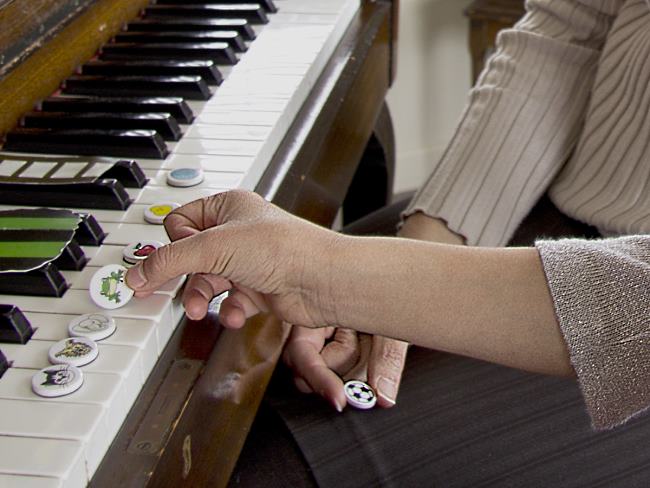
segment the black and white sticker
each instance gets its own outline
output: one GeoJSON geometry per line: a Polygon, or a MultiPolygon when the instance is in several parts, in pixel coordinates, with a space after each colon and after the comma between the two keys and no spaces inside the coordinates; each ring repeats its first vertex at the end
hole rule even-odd
{"type": "Polygon", "coordinates": [[[349,380],[344,385],[344,391],[348,404],[359,409],[370,409],[374,407],[377,399],[373,388],[365,382],[358,380],[349,380]]]}

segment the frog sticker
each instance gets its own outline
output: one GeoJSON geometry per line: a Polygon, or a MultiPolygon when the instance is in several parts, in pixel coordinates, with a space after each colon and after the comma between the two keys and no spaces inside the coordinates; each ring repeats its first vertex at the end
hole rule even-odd
{"type": "Polygon", "coordinates": [[[118,270],[112,272],[101,280],[101,288],[100,295],[104,296],[109,302],[113,302],[117,304],[121,303],[120,292],[118,288],[121,283],[124,283],[124,270],[118,270]]]}
{"type": "Polygon", "coordinates": [[[132,299],[134,292],[126,283],[126,277],[127,269],[123,266],[115,264],[111,264],[103,267],[96,271],[91,280],[89,288],[90,296],[97,306],[107,309],[112,309],[119,308],[125,305],[132,299]]]}

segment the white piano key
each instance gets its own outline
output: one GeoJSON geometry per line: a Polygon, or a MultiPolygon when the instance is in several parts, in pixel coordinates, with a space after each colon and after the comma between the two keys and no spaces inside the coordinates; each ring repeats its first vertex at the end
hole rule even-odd
{"type": "MultiPolygon", "coordinates": [[[[107,373],[120,375],[128,386],[136,384],[138,391],[144,380],[143,374],[138,359],[139,349],[135,347],[104,344],[106,343],[98,343],[99,353],[96,359],[90,363],[81,367],[84,374],[88,372],[107,373]]],[[[3,344],[2,349],[13,368],[40,369],[49,366],[48,353],[50,349],[57,342],[32,339],[25,344],[3,344]]]]}
{"type": "Polygon", "coordinates": [[[0,473],[5,474],[36,476],[47,478],[60,478],[62,488],[82,488],[86,486],[87,480],[81,444],[76,441],[38,438],[26,438],[6,436],[0,436],[0,450],[3,454],[0,458],[0,473]]]}
{"type": "Polygon", "coordinates": [[[11,176],[24,165],[27,161],[17,160],[2,160],[0,163],[0,176],[7,177],[11,176]]]}
{"type": "MultiPolygon", "coordinates": [[[[144,298],[134,297],[126,306],[110,311],[111,316],[119,318],[151,320],[158,324],[156,328],[159,344],[165,344],[182,317],[182,307],[179,300],[175,301],[169,295],[161,294],[154,294],[144,298]]],[[[31,297],[11,295],[0,295],[0,303],[11,303],[17,306],[24,312],[32,312],[68,314],[78,315],[95,312],[100,310],[92,301],[87,290],[78,290],[72,289],[67,291],[62,298],[44,297],[31,297]]]]}
{"type": "MultiPolygon", "coordinates": [[[[92,313],[100,310],[92,301],[87,290],[76,290],[72,289],[65,292],[64,296],[59,298],[51,297],[42,297],[11,295],[0,295],[0,303],[10,303],[17,306],[24,312],[58,313],[65,314],[79,314],[92,313]]],[[[144,298],[135,297],[124,307],[111,311],[111,315],[118,317],[153,320],[158,323],[167,318],[171,297],[164,295],[151,295],[144,298]]]]}
{"type": "Polygon", "coordinates": [[[59,404],[42,401],[33,401],[11,400],[0,400],[1,413],[0,418],[0,435],[68,440],[79,441],[82,445],[89,479],[98,467],[109,445],[108,428],[104,410],[100,405],[82,404],[59,404]]]}
{"type": "MultiPolygon", "coordinates": [[[[182,205],[191,201],[212,195],[221,191],[224,191],[230,187],[220,188],[201,187],[200,185],[189,188],[183,188],[167,186],[159,186],[149,185],[143,189],[137,190],[128,189],[129,193],[135,197],[135,203],[142,205],[150,205],[165,201],[169,201],[178,203],[182,205]]],[[[133,241],[134,234],[129,242],[133,241]]]]}
{"type": "Polygon", "coordinates": [[[60,167],[55,173],[51,175],[51,178],[57,179],[62,178],[73,178],[83,170],[87,165],[87,163],[77,162],[68,162],[60,167]]]}
{"type": "Polygon", "coordinates": [[[0,488],[63,488],[63,480],[56,478],[37,476],[0,474],[0,488]]]}
{"type": "Polygon", "coordinates": [[[221,97],[236,96],[244,96],[274,98],[290,98],[303,79],[301,76],[266,76],[262,78],[253,77],[247,72],[232,77],[232,82],[224,86],[222,90],[218,92],[214,103],[218,103],[221,97]]]}
{"type": "MultiPolygon", "coordinates": [[[[65,278],[71,289],[88,290],[91,278],[99,268],[98,266],[87,266],[81,271],[61,271],[65,278]]],[[[167,282],[154,292],[156,294],[161,294],[173,297],[178,293],[184,282],[184,277],[177,277],[167,282]]],[[[127,265],[121,260],[107,264],[116,264],[127,265]]]]}
{"type": "MultiPolygon", "coordinates": [[[[187,132],[185,137],[189,139],[228,139],[241,140],[264,141],[270,132],[269,126],[252,126],[225,124],[217,124],[195,123],[187,132]]],[[[251,103],[251,107],[255,106],[260,111],[262,108],[251,103]]],[[[279,104],[285,105],[281,100],[279,104]]]]}
{"type": "Polygon", "coordinates": [[[145,223],[142,218],[143,223],[139,224],[131,223],[122,223],[102,222],[101,226],[108,235],[104,241],[104,245],[118,245],[125,246],[133,242],[134,235],[143,240],[157,240],[166,243],[170,241],[165,231],[163,226],[145,223]]]}
{"type": "Polygon", "coordinates": [[[231,140],[215,139],[203,140],[199,139],[183,138],[174,149],[174,154],[197,154],[204,155],[208,154],[219,155],[250,156],[255,156],[258,152],[262,144],[260,141],[231,140]]]}
{"type": "Polygon", "coordinates": [[[19,174],[21,178],[40,178],[44,177],[47,173],[53,170],[58,164],[54,162],[41,162],[35,161],[19,174]]]}
{"type": "MultiPolygon", "coordinates": [[[[153,321],[115,318],[117,330],[109,337],[99,342],[101,344],[119,345],[135,347],[140,350],[139,356],[145,376],[150,372],[163,346],[158,344],[156,334],[156,325],[153,321]]],[[[68,337],[68,323],[78,316],[46,313],[26,312],[25,316],[35,330],[31,340],[58,341],[68,337]]]]}
{"type": "Polygon", "coordinates": [[[243,105],[239,108],[235,109],[223,107],[217,105],[213,106],[206,106],[204,111],[197,117],[196,124],[213,125],[223,125],[231,123],[236,125],[270,127],[274,126],[281,117],[282,113],[278,111],[276,112],[252,109],[243,105]]]}
{"type": "Polygon", "coordinates": [[[163,161],[152,159],[139,159],[138,163],[142,169],[147,170],[171,169],[182,166],[189,165],[198,165],[203,167],[205,171],[207,166],[210,166],[213,170],[225,172],[246,172],[252,163],[254,158],[250,156],[200,155],[178,154],[173,154],[163,161]]]}
{"type": "Polygon", "coordinates": [[[73,404],[93,404],[102,406],[105,410],[108,432],[110,436],[114,436],[124,419],[131,405],[127,400],[126,390],[121,376],[114,374],[84,372],[84,382],[81,388],[66,396],[44,399],[33,392],[31,388],[31,378],[37,370],[10,367],[4,374],[0,380],[0,406],[3,399],[25,400],[52,403],[73,404]]]}
{"type": "MultiPolygon", "coordinates": [[[[213,170],[212,168],[203,168],[204,172],[204,179],[200,184],[189,187],[172,187],[181,189],[176,192],[182,195],[192,193],[197,189],[225,189],[236,188],[243,176],[243,173],[222,172],[213,170]]],[[[147,170],[145,171],[150,180],[148,186],[156,187],[163,187],[165,191],[173,189],[167,183],[167,177],[169,170],[147,170]]]]}

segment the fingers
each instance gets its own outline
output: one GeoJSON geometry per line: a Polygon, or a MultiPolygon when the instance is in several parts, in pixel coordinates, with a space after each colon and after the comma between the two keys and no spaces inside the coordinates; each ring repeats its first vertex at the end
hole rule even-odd
{"type": "Polygon", "coordinates": [[[263,299],[255,293],[249,290],[246,293],[241,290],[236,290],[230,292],[221,304],[219,312],[219,319],[222,325],[228,328],[241,328],[245,323],[246,319],[262,311],[267,311],[266,307],[262,305],[263,299]]]}
{"type": "Polygon", "coordinates": [[[332,404],[337,411],[341,412],[347,403],[343,391],[343,383],[339,376],[328,367],[321,355],[321,351],[328,333],[332,332],[325,329],[310,329],[294,326],[291,336],[285,349],[284,357],[285,361],[294,371],[296,385],[300,391],[307,392],[312,391],[320,395],[332,404]]]}
{"type": "Polygon", "coordinates": [[[337,328],[332,341],[325,346],[322,351],[323,360],[327,366],[341,376],[350,370],[357,362],[359,358],[359,343],[357,333],[351,329],[337,328]]]}
{"type": "Polygon", "coordinates": [[[374,388],[377,393],[377,404],[382,407],[387,408],[395,405],[403,371],[408,347],[408,343],[379,336],[373,336],[371,349],[368,364],[368,383],[374,388]]]}
{"type": "Polygon", "coordinates": [[[230,282],[215,275],[199,273],[191,275],[185,285],[183,296],[183,303],[187,316],[193,320],[201,320],[207,313],[210,302],[216,296],[231,288],[230,282]]]}

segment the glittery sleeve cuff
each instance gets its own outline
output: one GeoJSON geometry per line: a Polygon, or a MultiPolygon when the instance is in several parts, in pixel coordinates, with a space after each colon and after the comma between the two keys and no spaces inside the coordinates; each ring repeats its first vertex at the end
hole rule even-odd
{"type": "Polygon", "coordinates": [[[650,236],[632,236],[614,239],[592,240],[569,239],[556,241],[538,241],[536,245],[541,257],[558,318],[594,429],[608,429],[620,424],[650,407],[650,236]]]}

